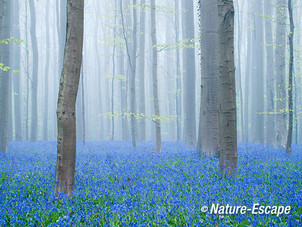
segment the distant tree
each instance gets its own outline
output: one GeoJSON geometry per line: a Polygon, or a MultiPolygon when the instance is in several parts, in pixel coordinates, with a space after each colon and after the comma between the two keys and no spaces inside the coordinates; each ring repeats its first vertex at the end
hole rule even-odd
{"type": "MultiPolygon", "coordinates": [[[[183,89],[183,93],[184,101],[183,99],[184,121],[184,133],[183,137],[187,145],[192,146],[196,146],[196,116],[195,103],[196,105],[195,96],[195,81],[196,77],[195,70],[195,49],[187,47],[183,49],[183,82],[184,86],[183,89]]],[[[190,43],[192,39],[195,40],[194,23],[194,17],[193,10],[194,12],[193,2],[195,1],[182,0],[182,8],[183,12],[182,17],[182,38],[190,43]]]]}
{"type": "Polygon", "coordinates": [[[251,115],[252,137],[252,142],[260,144],[264,144],[264,82],[264,47],[263,49],[264,41],[264,26],[263,19],[261,15],[263,15],[263,0],[255,0],[253,3],[254,14],[253,16],[254,18],[252,42],[252,68],[251,91],[252,95],[251,104],[251,115]]]}
{"type": "Polygon", "coordinates": [[[156,117],[155,121],[156,139],[156,152],[159,153],[161,152],[161,123],[159,118],[160,116],[159,102],[158,93],[158,87],[157,66],[157,45],[156,24],[156,4],[155,0],[151,0],[151,29],[152,49],[152,61],[153,59],[152,69],[153,87],[154,109],[156,117]]]}
{"type": "MultiPolygon", "coordinates": [[[[180,49],[176,47],[176,91],[175,95],[176,109],[176,114],[177,120],[176,124],[177,136],[177,141],[181,141],[181,131],[182,103],[181,99],[182,95],[181,94],[182,90],[181,76],[180,67],[180,49]]],[[[180,40],[179,35],[180,25],[180,21],[179,2],[175,0],[175,23],[174,27],[175,37],[175,43],[179,43],[180,40]]]]}
{"type": "Polygon", "coordinates": [[[200,21],[201,49],[200,53],[201,61],[201,79],[202,85],[201,89],[200,106],[199,131],[198,138],[198,150],[202,150],[204,154],[211,156],[218,152],[219,138],[219,60],[217,51],[212,51],[218,48],[218,9],[217,2],[215,1],[200,0],[200,21]]]}
{"type": "Polygon", "coordinates": [[[286,130],[287,132],[286,125],[286,75],[285,64],[286,32],[286,28],[287,20],[286,22],[287,14],[287,10],[286,4],[287,0],[276,0],[276,27],[275,51],[274,55],[275,59],[275,65],[276,91],[276,99],[275,97],[276,103],[276,113],[277,111],[276,118],[276,146],[280,146],[284,149],[286,146],[286,130]]]}
{"type": "MultiPolygon", "coordinates": [[[[0,61],[1,65],[0,70],[0,153],[8,152],[8,128],[9,98],[9,94],[10,74],[9,70],[5,69],[5,67],[8,67],[10,63],[9,61],[10,57],[9,49],[9,45],[4,43],[0,43],[0,61]]],[[[5,39],[10,38],[10,13],[11,1],[1,0],[0,3],[0,41],[5,39]]]]}
{"type": "Polygon", "coordinates": [[[49,1],[46,1],[45,10],[46,11],[45,16],[45,21],[46,35],[45,33],[46,39],[46,44],[45,55],[46,57],[45,62],[44,81],[44,105],[43,124],[43,140],[48,140],[48,107],[49,93],[48,89],[49,83],[49,69],[50,55],[49,50],[50,52],[50,41],[49,22],[49,1]]]}
{"type": "Polygon", "coordinates": [[[219,66],[220,78],[219,82],[220,94],[220,113],[219,126],[220,130],[219,137],[219,147],[220,151],[219,164],[219,169],[221,173],[230,175],[235,173],[237,168],[237,143],[236,120],[236,100],[235,77],[234,54],[234,14],[235,14],[232,0],[218,0],[219,30],[218,34],[219,38],[219,66]]]}
{"type": "MultiPolygon", "coordinates": [[[[15,75],[12,75],[13,86],[14,104],[14,113],[15,135],[15,140],[17,141],[21,141],[22,139],[22,105],[22,101],[21,86],[20,81],[21,83],[21,78],[19,74],[15,75]]],[[[11,14],[12,22],[12,35],[15,39],[20,40],[20,25],[19,20],[20,16],[19,9],[20,8],[19,3],[20,5],[19,0],[14,0],[16,1],[12,1],[11,10],[12,8],[12,16],[11,14]]],[[[14,60],[12,63],[12,69],[15,70],[20,71],[20,57],[21,59],[20,50],[21,52],[20,44],[16,44],[13,48],[12,59],[14,60]]]]}
{"type": "Polygon", "coordinates": [[[294,58],[294,25],[293,10],[292,1],[288,0],[288,8],[290,25],[289,42],[290,51],[289,66],[288,90],[288,105],[289,117],[287,141],[286,150],[287,154],[291,154],[292,137],[293,129],[293,78],[294,58]]]}
{"type": "Polygon", "coordinates": [[[63,69],[60,82],[60,84],[57,111],[58,131],[58,138],[57,157],[55,181],[55,196],[59,193],[67,193],[68,196],[72,196],[74,185],[75,164],[76,158],[76,123],[75,106],[79,83],[81,69],[83,45],[84,13],[84,0],[67,0],[67,20],[66,39],[63,69]]]}
{"type": "Polygon", "coordinates": [[[30,27],[31,44],[32,48],[32,59],[33,61],[32,66],[31,87],[31,126],[30,141],[34,142],[37,140],[38,118],[38,109],[37,105],[38,99],[37,95],[38,87],[38,77],[39,61],[39,57],[37,41],[36,34],[36,12],[34,2],[34,0],[29,0],[30,16],[30,22],[31,20],[30,27]]]}
{"type": "Polygon", "coordinates": [[[273,7],[272,0],[266,0],[265,2],[264,13],[266,17],[265,24],[265,38],[266,48],[265,46],[266,52],[266,107],[266,113],[267,111],[266,117],[265,142],[270,145],[274,145],[275,135],[275,115],[273,114],[274,110],[274,87],[275,83],[274,78],[274,64],[273,41],[273,34],[272,21],[270,18],[274,17],[272,11],[273,7]]]}
{"type": "MultiPolygon", "coordinates": [[[[140,26],[139,31],[140,29],[139,42],[139,93],[138,97],[139,101],[138,103],[139,113],[145,114],[145,62],[145,39],[146,37],[145,32],[146,34],[145,27],[145,4],[145,0],[141,0],[140,2],[141,6],[140,15],[140,26]]],[[[138,126],[139,134],[139,140],[144,141],[146,140],[146,122],[144,118],[143,118],[139,120],[139,128],[138,126]]]]}
{"type": "Polygon", "coordinates": [[[131,122],[131,127],[132,143],[133,147],[136,147],[137,143],[136,139],[136,130],[137,132],[136,125],[136,116],[135,118],[136,110],[136,92],[135,85],[136,69],[136,65],[137,43],[137,17],[136,0],[133,0],[133,4],[132,13],[133,18],[132,39],[133,37],[132,44],[132,51],[130,52],[129,42],[127,37],[124,19],[123,8],[122,0],[120,0],[120,8],[122,19],[123,33],[123,37],[125,41],[126,48],[126,52],[128,57],[128,61],[130,68],[131,72],[130,83],[130,100],[131,122]]]}

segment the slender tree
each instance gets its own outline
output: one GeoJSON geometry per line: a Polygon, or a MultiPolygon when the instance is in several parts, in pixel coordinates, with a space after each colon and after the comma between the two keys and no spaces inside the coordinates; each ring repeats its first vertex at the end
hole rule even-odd
{"type": "Polygon", "coordinates": [[[78,88],[81,69],[83,44],[84,14],[84,0],[67,0],[67,18],[66,41],[64,57],[64,63],[60,83],[57,111],[58,131],[58,137],[57,158],[55,182],[55,195],[61,192],[66,193],[70,196],[72,196],[74,185],[74,179],[76,155],[76,125],[75,106],[78,88]]]}
{"type": "MultiPolygon", "coordinates": [[[[10,61],[9,63],[10,56],[9,49],[9,45],[7,44],[0,43],[0,63],[3,64],[0,70],[0,153],[8,152],[8,124],[9,102],[8,104],[9,98],[9,94],[10,74],[8,70],[3,70],[2,67],[9,67],[10,61]]],[[[10,7],[11,1],[0,1],[0,41],[5,39],[10,38],[10,7]]]]}
{"type": "MultiPolygon", "coordinates": [[[[139,95],[138,97],[139,101],[138,103],[139,113],[144,114],[145,114],[145,108],[146,110],[145,103],[145,37],[146,39],[145,30],[145,12],[146,8],[145,7],[144,0],[139,1],[141,5],[140,16],[140,25],[139,46],[139,95]]],[[[146,140],[146,123],[145,118],[143,118],[139,120],[139,128],[138,126],[139,132],[139,140],[144,141],[146,140]]]]}
{"type": "MultiPolygon", "coordinates": [[[[15,135],[15,140],[17,141],[21,141],[22,139],[22,112],[21,85],[20,83],[21,79],[20,74],[14,75],[13,73],[12,81],[13,79],[14,103],[14,113],[15,135]]],[[[13,11],[11,16],[13,25],[12,30],[12,34],[15,39],[20,40],[20,28],[19,19],[20,15],[19,11],[20,7],[19,4],[19,0],[14,0],[16,1],[12,1],[12,5],[11,7],[13,11]]],[[[12,69],[15,70],[20,71],[20,57],[21,59],[20,53],[21,49],[19,44],[15,45],[14,46],[13,52],[11,57],[15,60],[12,63],[12,69]]]]}
{"type": "Polygon", "coordinates": [[[43,140],[47,140],[48,138],[48,102],[49,98],[48,94],[49,78],[49,68],[50,55],[49,53],[50,45],[49,22],[49,1],[46,1],[46,5],[45,10],[46,11],[45,16],[46,40],[46,48],[45,53],[46,59],[45,72],[44,74],[45,78],[44,93],[45,91],[44,98],[44,105],[43,124],[43,140]]]}
{"type": "Polygon", "coordinates": [[[294,58],[294,25],[293,10],[292,1],[288,0],[288,8],[290,25],[289,42],[290,51],[289,64],[289,68],[288,89],[288,109],[289,113],[288,124],[288,131],[286,149],[287,154],[291,154],[292,137],[293,131],[293,78],[294,58]]]}
{"type": "Polygon", "coordinates": [[[122,0],[120,0],[120,9],[122,20],[123,33],[123,37],[125,41],[126,48],[126,52],[128,57],[128,61],[131,72],[130,83],[130,100],[131,122],[131,126],[132,144],[135,148],[137,144],[136,139],[136,115],[135,117],[136,111],[135,84],[136,68],[136,64],[137,42],[137,10],[135,6],[136,6],[136,0],[133,0],[133,4],[134,6],[132,10],[133,18],[133,28],[132,33],[133,37],[132,46],[132,52],[130,52],[129,44],[126,32],[125,24],[124,20],[123,7],[122,0]]]}
{"type": "Polygon", "coordinates": [[[265,140],[266,144],[273,145],[274,145],[274,142],[275,124],[274,105],[274,83],[275,85],[274,76],[274,71],[273,64],[274,66],[273,45],[273,35],[272,22],[270,18],[272,18],[272,8],[273,10],[272,0],[266,0],[265,2],[265,6],[264,10],[266,18],[265,23],[265,29],[266,51],[266,111],[266,115],[265,140]]]}
{"type": "Polygon", "coordinates": [[[286,3],[287,0],[276,0],[276,30],[275,51],[274,55],[275,61],[275,67],[276,89],[276,132],[276,147],[280,146],[284,149],[286,146],[286,88],[286,84],[285,57],[286,37],[285,39],[286,31],[286,20],[287,16],[286,3]]]}
{"type": "Polygon", "coordinates": [[[32,66],[31,87],[31,126],[30,141],[34,143],[37,139],[38,121],[38,106],[37,108],[38,102],[37,92],[38,90],[38,78],[39,60],[39,56],[37,40],[36,35],[36,12],[34,2],[34,0],[29,0],[30,16],[31,23],[30,24],[30,31],[32,50],[32,58],[33,62],[32,66]]]}
{"type": "Polygon", "coordinates": [[[263,46],[264,42],[263,23],[263,18],[260,16],[263,15],[263,0],[255,0],[253,8],[254,8],[254,26],[252,40],[252,75],[253,79],[251,81],[252,87],[251,94],[252,92],[251,106],[251,110],[252,138],[252,142],[260,144],[264,144],[264,82],[264,76],[263,78],[264,70],[264,50],[263,46]]]}
{"type": "Polygon", "coordinates": [[[161,125],[159,117],[160,117],[159,101],[158,94],[158,88],[157,67],[157,48],[156,23],[156,4],[155,0],[151,0],[151,29],[152,49],[152,62],[153,60],[152,69],[153,87],[154,105],[154,109],[156,117],[155,121],[156,139],[156,151],[157,153],[161,152],[161,125]]]}
{"type": "MultiPolygon", "coordinates": [[[[196,118],[195,103],[196,105],[195,98],[195,81],[196,77],[195,70],[195,48],[186,47],[183,51],[183,78],[184,84],[183,93],[184,101],[183,99],[184,115],[184,139],[188,146],[196,146],[196,118]]],[[[187,44],[191,44],[191,40],[195,40],[194,23],[194,15],[192,12],[194,11],[193,2],[194,1],[182,0],[182,7],[183,11],[182,18],[182,33],[183,39],[187,41],[187,44]]]]}
{"type": "Polygon", "coordinates": [[[220,156],[219,161],[219,168],[220,172],[230,175],[235,173],[237,168],[237,143],[236,120],[236,100],[235,77],[234,54],[234,14],[235,14],[232,0],[218,0],[219,29],[218,36],[219,34],[219,55],[220,87],[220,109],[219,122],[220,126],[219,141],[220,156]]]}
{"type": "MultiPolygon", "coordinates": [[[[177,141],[180,141],[181,139],[181,124],[182,108],[182,104],[181,100],[182,94],[181,74],[180,69],[180,49],[178,48],[176,48],[176,95],[175,99],[176,105],[176,113],[177,121],[176,125],[177,135],[177,141]]],[[[175,35],[175,42],[178,43],[179,43],[180,39],[179,37],[180,21],[179,14],[180,16],[179,7],[179,2],[177,1],[175,1],[175,23],[174,27],[175,35]]]]}

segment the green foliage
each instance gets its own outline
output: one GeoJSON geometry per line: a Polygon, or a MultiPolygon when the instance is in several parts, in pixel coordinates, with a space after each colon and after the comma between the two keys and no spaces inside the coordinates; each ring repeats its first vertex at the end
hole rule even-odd
{"type": "Polygon", "coordinates": [[[187,39],[181,40],[181,41],[177,43],[167,44],[159,44],[152,47],[153,48],[155,48],[155,46],[158,50],[158,52],[165,50],[178,49],[182,49],[186,48],[191,49],[197,48],[198,50],[200,47],[200,37],[198,37],[191,39],[187,39]]]}
{"type": "Polygon", "coordinates": [[[173,116],[173,115],[168,117],[162,116],[158,116],[154,114],[147,114],[147,115],[143,113],[139,113],[123,112],[116,112],[113,114],[110,112],[105,114],[100,114],[99,117],[112,118],[122,117],[123,118],[129,118],[132,116],[133,116],[138,120],[143,119],[150,120],[154,122],[157,120],[159,120],[162,122],[168,123],[168,122],[176,120],[177,116],[173,116]]]}
{"type": "MultiPolygon", "coordinates": [[[[25,41],[16,39],[15,40],[12,36],[11,38],[7,38],[2,40],[0,40],[0,44],[3,44],[8,45],[10,41],[11,42],[18,43],[22,43],[25,41]]],[[[0,71],[2,71],[6,72],[10,70],[10,67],[8,66],[4,66],[4,64],[2,63],[0,63],[0,71]]],[[[18,70],[12,70],[13,73],[17,74],[19,73],[18,70]]]]}

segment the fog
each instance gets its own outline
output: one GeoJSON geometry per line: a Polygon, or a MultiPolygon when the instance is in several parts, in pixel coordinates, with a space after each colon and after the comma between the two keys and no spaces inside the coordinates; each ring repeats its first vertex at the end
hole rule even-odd
{"type": "MultiPolygon", "coordinates": [[[[133,29],[137,28],[136,46],[137,44],[135,76],[135,108],[136,136],[138,141],[155,141],[155,124],[153,100],[151,22],[150,5],[149,1],[138,1],[135,6],[131,0],[110,0],[106,1],[86,0],[85,7],[84,40],[83,61],[76,105],[77,127],[77,139],[81,141],[131,140],[131,82],[132,74],[129,58],[134,44],[133,29]],[[137,9],[137,24],[133,24],[133,8],[137,9]]],[[[288,124],[288,103],[289,21],[286,1],[256,1],[235,1],[235,31],[234,35],[237,111],[237,130],[238,142],[248,142],[285,147],[288,124]]],[[[1,51],[1,61],[12,69],[0,74],[10,74],[9,86],[8,117],[7,131],[8,141],[45,140],[53,141],[57,139],[57,126],[56,111],[60,78],[62,70],[66,35],[66,6],[64,1],[21,1],[11,0],[9,37],[1,36],[1,40],[11,37],[14,39],[7,45],[9,54],[5,56],[4,46],[1,51]]],[[[201,91],[208,80],[207,76],[216,71],[215,65],[211,68],[202,67],[211,52],[218,53],[217,46],[210,46],[209,37],[202,36],[206,32],[199,17],[199,2],[157,0],[156,19],[158,66],[158,93],[162,141],[184,140],[189,145],[195,146],[198,140],[200,115],[205,108],[199,104],[209,105],[211,92],[220,88],[207,86],[207,90],[201,91]]],[[[293,143],[300,143],[302,138],[301,108],[301,7],[296,1],[293,6],[295,29],[294,44],[293,117],[293,143]]],[[[205,2],[200,11],[203,19],[211,17],[211,11],[207,10],[207,6],[205,2]]],[[[203,121],[204,129],[206,123],[209,119],[203,121]]],[[[207,133],[201,130],[205,138],[207,133]]]]}

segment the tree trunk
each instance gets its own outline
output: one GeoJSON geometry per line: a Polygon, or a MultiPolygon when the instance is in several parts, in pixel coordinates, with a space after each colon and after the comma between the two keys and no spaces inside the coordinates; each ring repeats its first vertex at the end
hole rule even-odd
{"type": "Polygon", "coordinates": [[[276,0],[276,7],[277,7],[276,11],[277,15],[276,14],[277,21],[276,25],[275,62],[275,67],[276,89],[276,113],[277,111],[276,118],[276,147],[280,146],[285,149],[286,143],[286,85],[285,81],[286,76],[285,67],[285,51],[286,41],[285,37],[286,31],[286,19],[287,15],[286,6],[286,0],[276,0]]]}
{"type": "MultiPolygon", "coordinates": [[[[139,109],[139,113],[145,115],[145,63],[145,9],[144,0],[140,1],[142,7],[140,13],[140,48],[139,53],[140,51],[139,60],[139,94],[138,99],[139,97],[139,103],[138,105],[139,109]]],[[[139,128],[138,126],[139,132],[139,140],[141,141],[145,141],[146,139],[146,122],[145,118],[141,118],[139,121],[139,128]]]]}
{"type": "MultiPolygon", "coordinates": [[[[177,121],[176,125],[177,135],[177,141],[180,141],[181,139],[181,125],[182,119],[181,121],[182,111],[182,103],[181,99],[182,95],[181,76],[180,67],[180,52],[179,48],[176,48],[176,100],[175,98],[176,104],[176,115],[177,121]]],[[[179,11],[179,5],[178,1],[175,1],[175,29],[174,27],[175,33],[175,42],[178,43],[179,43],[179,33],[180,25],[179,27],[180,21],[179,16],[180,12],[179,11]]]]}
{"type": "Polygon", "coordinates": [[[46,58],[45,72],[44,77],[45,75],[44,96],[44,105],[43,124],[43,140],[48,140],[48,103],[49,97],[48,97],[49,75],[49,67],[50,55],[49,50],[50,50],[49,27],[49,1],[46,1],[46,6],[45,11],[46,9],[45,17],[46,37],[46,48],[45,52],[46,58]]]}
{"type": "MultiPolygon", "coordinates": [[[[195,93],[195,48],[183,48],[183,70],[184,88],[183,92],[184,98],[183,102],[184,106],[184,139],[187,145],[192,146],[196,146],[196,126],[195,93]]],[[[194,11],[193,2],[194,1],[182,0],[182,9],[186,11],[182,16],[182,33],[183,39],[188,41],[187,45],[192,44],[190,40],[195,39],[194,28],[194,15],[192,12],[194,11]]]]}
{"type": "Polygon", "coordinates": [[[81,68],[83,44],[84,11],[84,0],[67,0],[67,8],[68,16],[67,20],[68,22],[66,32],[66,43],[64,57],[64,63],[60,83],[57,111],[58,127],[58,143],[55,186],[55,196],[59,193],[68,193],[69,196],[72,196],[74,185],[75,164],[76,158],[76,126],[75,105],[79,83],[81,68]]]}
{"type": "Polygon", "coordinates": [[[161,152],[161,123],[159,118],[160,116],[159,102],[158,93],[158,88],[157,67],[157,49],[156,24],[156,4],[155,0],[151,0],[151,29],[152,49],[152,56],[153,64],[152,69],[153,87],[154,105],[154,109],[156,117],[155,121],[156,139],[156,152],[159,153],[161,152]]]}
{"type": "Polygon", "coordinates": [[[131,70],[130,87],[130,93],[131,97],[130,100],[131,120],[131,129],[132,141],[133,147],[136,147],[136,115],[135,117],[136,111],[136,91],[135,87],[136,67],[136,62],[137,42],[137,11],[135,5],[136,7],[136,0],[133,0],[133,6],[134,4],[133,11],[133,34],[132,39],[133,37],[132,50],[132,57],[131,55],[132,60],[130,66],[131,70]]]}
{"type": "MultiPolygon", "coordinates": [[[[4,71],[0,68],[0,154],[8,151],[8,122],[9,102],[8,104],[9,98],[10,71],[4,71]]],[[[10,38],[10,7],[11,1],[1,1],[0,4],[0,41],[5,39],[10,38]]],[[[4,67],[9,65],[10,54],[9,51],[9,45],[4,44],[0,44],[0,63],[2,63],[4,67]]]]}
{"type": "Polygon", "coordinates": [[[30,141],[34,143],[37,139],[38,121],[38,111],[37,102],[38,96],[37,98],[38,84],[38,77],[39,59],[38,48],[36,34],[36,13],[35,9],[34,0],[29,0],[30,16],[30,22],[31,20],[30,29],[31,41],[33,60],[32,66],[31,87],[31,126],[30,141]]]}
{"type": "MultiPolygon", "coordinates": [[[[17,141],[21,141],[22,139],[22,105],[20,81],[21,80],[20,76],[20,72],[19,74],[13,76],[12,81],[13,79],[14,100],[14,110],[15,132],[15,140],[17,141]]],[[[19,0],[14,0],[12,6],[13,11],[12,16],[13,30],[12,34],[15,39],[20,40],[20,34],[19,13],[19,0]]],[[[17,44],[13,50],[13,53],[12,53],[14,61],[12,64],[12,69],[15,70],[20,71],[20,53],[21,49],[19,44],[17,44]]]]}
{"type": "Polygon", "coordinates": [[[252,84],[252,96],[251,103],[252,107],[251,108],[252,114],[251,118],[252,130],[252,142],[259,144],[264,144],[264,76],[263,78],[264,70],[264,64],[263,66],[264,59],[263,54],[264,56],[263,47],[264,43],[263,22],[263,18],[260,16],[263,15],[263,5],[262,0],[255,0],[254,3],[254,14],[255,12],[254,19],[253,37],[252,60],[252,77],[253,75],[252,84]]]}
{"type": "Polygon", "coordinates": [[[288,131],[286,149],[287,154],[291,154],[292,137],[293,127],[293,77],[294,57],[294,46],[293,42],[294,38],[294,23],[293,14],[292,1],[288,0],[288,7],[290,26],[289,41],[290,53],[289,64],[288,93],[288,105],[289,117],[288,122],[289,120],[288,127],[288,131]]]}
{"type": "Polygon", "coordinates": [[[219,122],[220,126],[219,143],[220,154],[219,163],[219,169],[221,173],[230,175],[236,173],[237,165],[237,143],[236,120],[236,100],[235,77],[234,54],[234,9],[232,0],[219,0],[218,3],[219,27],[219,60],[220,82],[219,80],[220,88],[220,116],[219,122]]]}
{"type": "Polygon", "coordinates": [[[200,0],[200,6],[201,44],[201,70],[202,92],[200,103],[200,110],[198,142],[198,150],[202,149],[203,153],[209,156],[213,156],[218,151],[219,139],[219,73],[219,64],[218,53],[212,50],[218,50],[218,7],[216,1],[200,0]]]}
{"type": "Polygon", "coordinates": [[[265,19],[265,31],[266,45],[267,43],[266,50],[266,105],[266,128],[265,132],[266,144],[270,145],[274,145],[275,131],[275,124],[274,105],[274,70],[273,66],[274,62],[273,49],[273,37],[272,22],[270,18],[273,16],[272,11],[273,3],[272,5],[272,0],[266,0],[265,2],[265,6],[264,10],[265,14],[268,18],[265,19]]]}

